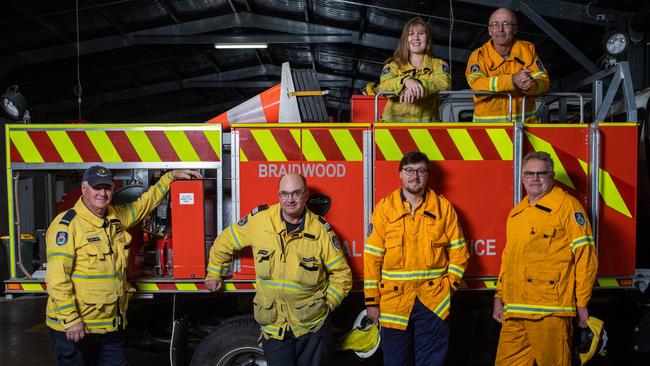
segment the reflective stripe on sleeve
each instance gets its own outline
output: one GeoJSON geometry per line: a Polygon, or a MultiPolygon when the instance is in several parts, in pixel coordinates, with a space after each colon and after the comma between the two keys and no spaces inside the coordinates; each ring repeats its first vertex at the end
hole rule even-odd
{"type": "Polygon", "coordinates": [[[384,253],[385,253],[385,249],[371,245],[367,243],[366,243],[364,247],[364,253],[370,254],[376,256],[383,257],[384,253]]]}
{"type": "Polygon", "coordinates": [[[583,236],[577,238],[573,240],[571,246],[571,250],[574,251],[579,247],[589,245],[596,245],[592,236],[583,236]]]}
{"type": "Polygon", "coordinates": [[[460,266],[450,263],[448,267],[448,271],[453,274],[457,276],[462,278],[464,274],[464,269],[460,266]]]}
{"type": "Polygon", "coordinates": [[[327,262],[325,265],[329,271],[330,270],[338,266],[342,261],[344,259],[343,256],[340,255],[327,262]]]}
{"type": "Polygon", "coordinates": [[[234,227],[234,225],[230,225],[230,231],[237,247],[240,251],[243,248],[236,230],[234,227]]]}
{"type": "Polygon", "coordinates": [[[61,257],[62,259],[71,261],[75,259],[75,255],[64,252],[49,252],[47,256],[48,261],[52,258],[57,257],[61,257]]]}
{"type": "Polygon", "coordinates": [[[385,323],[389,323],[396,324],[402,326],[407,327],[409,319],[409,317],[407,316],[403,316],[395,314],[385,313],[381,312],[383,313],[380,313],[380,322],[385,323]]]}
{"type": "Polygon", "coordinates": [[[364,288],[369,289],[378,289],[378,281],[376,280],[364,280],[364,288]]]}
{"type": "Polygon", "coordinates": [[[327,290],[327,292],[334,296],[338,301],[339,303],[342,301],[343,297],[339,291],[334,287],[333,286],[329,286],[327,290]]]}
{"type": "Polygon", "coordinates": [[[449,249],[453,250],[458,249],[459,249],[465,246],[466,242],[464,238],[459,238],[461,239],[453,240],[449,243],[449,249]]]}

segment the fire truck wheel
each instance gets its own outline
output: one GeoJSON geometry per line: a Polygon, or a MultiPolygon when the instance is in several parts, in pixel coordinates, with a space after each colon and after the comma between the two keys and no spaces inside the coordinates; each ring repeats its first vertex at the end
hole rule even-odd
{"type": "Polygon", "coordinates": [[[231,318],[215,328],[200,344],[194,353],[191,363],[192,366],[216,365],[220,366],[243,365],[251,365],[267,366],[263,351],[259,344],[260,328],[251,315],[245,315],[231,318]]]}

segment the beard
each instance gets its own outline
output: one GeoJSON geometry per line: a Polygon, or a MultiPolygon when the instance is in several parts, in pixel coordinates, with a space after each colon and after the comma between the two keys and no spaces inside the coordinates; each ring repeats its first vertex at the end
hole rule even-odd
{"type": "Polygon", "coordinates": [[[415,195],[419,195],[424,191],[425,187],[420,180],[416,181],[412,181],[419,184],[418,188],[414,189],[409,185],[405,185],[407,186],[403,188],[411,194],[415,195]]]}

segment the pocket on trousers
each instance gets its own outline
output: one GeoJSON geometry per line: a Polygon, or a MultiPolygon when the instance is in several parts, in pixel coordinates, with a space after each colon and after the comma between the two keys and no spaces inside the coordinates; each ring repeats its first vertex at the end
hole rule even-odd
{"type": "Polygon", "coordinates": [[[257,293],[253,301],[254,305],[254,318],[259,324],[264,325],[273,324],[277,319],[277,308],[275,303],[275,299],[257,293]]]}

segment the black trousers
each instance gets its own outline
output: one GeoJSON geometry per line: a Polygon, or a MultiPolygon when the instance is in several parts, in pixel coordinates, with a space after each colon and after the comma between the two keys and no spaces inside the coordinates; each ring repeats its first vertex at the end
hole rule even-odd
{"type": "Polygon", "coordinates": [[[51,330],[53,349],[57,357],[58,364],[61,366],[88,366],[92,365],[107,366],[127,366],[128,362],[126,352],[124,331],[111,332],[104,334],[86,334],[82,341],[74,343],[67,340],[65,332],[51,330]]]}
{"type": "Polygon", "coordinates": [[[296,338],[290,330],[287,331],[283,340],[269,339],[264,339],[262,343],[268,366],[320,366],[326,364],[330,357],[333,351],[333,346],[332,335],[329,328],[327,320],[317,332],[306,334],[296,338]]]}

